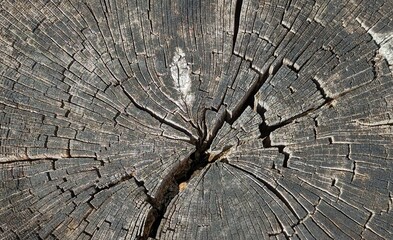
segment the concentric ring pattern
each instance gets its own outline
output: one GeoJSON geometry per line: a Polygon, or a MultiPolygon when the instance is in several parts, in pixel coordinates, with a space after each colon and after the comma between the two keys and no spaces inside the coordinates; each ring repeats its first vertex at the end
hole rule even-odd
{"type": "Polygon", "coordinates": [[[0,0],[0,239],[393,239],[393,2],[389,0],[374,1],[302,0],[221,0],[214,1],[157,0],[0,0]]]}

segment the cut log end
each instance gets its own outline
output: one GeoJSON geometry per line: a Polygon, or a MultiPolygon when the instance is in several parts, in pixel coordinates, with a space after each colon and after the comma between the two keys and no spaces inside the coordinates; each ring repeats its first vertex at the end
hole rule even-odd
{"type": "Polygon", "coordinates": [[[385,0],[374,3],[362,1],[263,1],[245,0],[209,2],[193,1],[98,1],[94,0],[74,1],[0,1],[0,239],[361,239],[393,239],[393,119],[393,39],[392,0],[385,0]]]}

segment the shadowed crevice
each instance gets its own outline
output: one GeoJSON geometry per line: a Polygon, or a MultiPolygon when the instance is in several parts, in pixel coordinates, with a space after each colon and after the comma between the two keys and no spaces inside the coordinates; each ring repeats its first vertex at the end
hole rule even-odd
{"type": "Polygon", "coordinates": [[[239,29],[240,21],[241,7],[242,9],[243,0],[237,0],[236,3],[235,10],[234,27],[233,43],[232,44],[233,52],[234,50],[238,33],[239,29]]]}
{"type": "MultiPolygon", "coordinates": [[[[160,225],[170,203],[180,192],[179,185],[184,182],[187,182],[201,170],[205,168],[209,164],[208,160],[209,156],[206,152],[206,149],[202,149],[198,143],[196,150],[187,158],[181,161],[163,180],[157,191],[157,194],[155,198],[151,197],[146,200],[152,205],[152,210],[149,212],[145,222],[143,233],[144,234],[137,239],[144,240],[150,238],[148,237],[155,238],[156,236],[160,225]]],[[[147,194],[147,190],[145,193],[147,194]]]]}

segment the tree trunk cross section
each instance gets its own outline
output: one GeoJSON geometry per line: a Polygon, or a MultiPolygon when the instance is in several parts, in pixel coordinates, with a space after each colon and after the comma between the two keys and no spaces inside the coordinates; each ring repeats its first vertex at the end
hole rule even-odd
{"type": "Polygon", "coordinates": [[[283,0],[240,0],[196,1],[77,0],[21,1],[0,0],[0,239],[339,239],[393,239],[393,1],[283,0]]]}

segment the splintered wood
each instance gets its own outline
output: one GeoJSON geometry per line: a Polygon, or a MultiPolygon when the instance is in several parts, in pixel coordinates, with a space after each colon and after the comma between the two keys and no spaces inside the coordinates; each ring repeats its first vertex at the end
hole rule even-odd
{"type": "Polygon", "coordinates": [[[187,0],[52,0],[48,1],[0,0],[0,239],[331,239],[393,239],[393,0],[370,1],[308,0],[221,0],[215,1],[187,0]]]}

